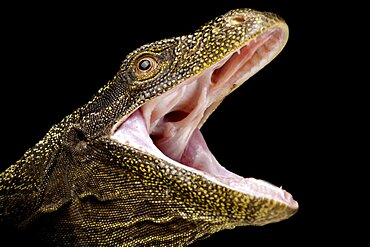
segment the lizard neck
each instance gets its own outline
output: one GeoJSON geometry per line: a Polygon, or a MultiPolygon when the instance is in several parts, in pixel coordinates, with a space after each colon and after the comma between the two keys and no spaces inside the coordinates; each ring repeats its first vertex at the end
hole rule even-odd
{"type": "Polygon", "coordinates": [[[0,223],[12,225],[25,226],[36,216],[35,213],[40,206],[40,202],[43,200],[49,178],[48,173],[51,173],[56,158],[60,152],[62,145],[61,137],[67,128],[66,121],[60,123],[52,127],[42,140],[37,143],[34,147],[29,149],[22,157],[22,158],[12,165],[2,173],[0,173],[0,208],[5,209],[0,212],[0,223]]]}

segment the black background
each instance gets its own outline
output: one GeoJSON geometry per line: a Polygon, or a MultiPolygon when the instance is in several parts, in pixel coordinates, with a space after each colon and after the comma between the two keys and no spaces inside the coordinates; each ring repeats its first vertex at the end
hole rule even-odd
{"type": "MultiPolygon", "coordinates": [[[[190,33],[205,22],[234,8],[246,7],[277,13],[285,19],[290,29],[290,38],[285,48],[278,57],[229,96],[212,115],[202,130],[209,147],[221,163],[228,169],[243,176],[264,179],[289,191],[300,204],[298,213],[286,221],[261,227],[241,227],[220,232],[203,241],[197,242],[192,246],[213,246],[219,243],[246,246],[256,244],[262,246],[274,244],[292,246],[302,243],[318,243],[335,241],[328,232],[334,225],[330,215],[333,209],[331,196],[333,185],[327,181],[325,167],[333,164],[332,143],[336,142],[336,128],[328,119],[336,113],[335,101],[326,99],[329,93],[335,95],[335,88],[328,93],[331,72],[326,72],[331,59],[330,49],[323,49],[331,36],[333,20],[325,17],[322,6],[312,1],[263,1],[253,0],[203,1],[193,1],[149,2],[139,1],[115,5],[87,4],[82,6],[70,5],[21,5],[4,7],[1,23],[1,125],[1,145],[0,165],[3,170],[22,156],[25,151],[39,140],[53,124],[89,100],[96,91],[114,76],[126,54],[144,44],[161,39],[190,33]]],[[[1,230],[1,241],[11,240],[13,246],[24,242],[31,243],[33,239],[11,231],[1,230]]],[[[335,240],[343,238],[339,233],[335,240]]]]}

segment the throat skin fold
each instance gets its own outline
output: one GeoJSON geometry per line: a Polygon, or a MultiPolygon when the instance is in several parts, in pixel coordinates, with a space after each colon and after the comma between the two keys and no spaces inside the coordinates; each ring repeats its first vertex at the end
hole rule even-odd
{"type": "Polygon", "coordinates": [[[201,132],[201,128],[222,100],[270,62],[281,52],[288,39],[288,25],[276,14],[248,9],[235,9],[215,18],[188,35],[165,39],[141,46],[126,56],[117,74],[93,96],[91,100],[55,125],[46,133],[45,137],[28,150],[23,157],[0,174],[0,225],[32,233],[50,246],[64,245],[69,246],[111,245],[118,246],[185,246],[221,230],[250,225],[259,226],[288,219],[298,211],[298,204],[288,192],[265,181],[228,171],[217,160],[217,153],[213,154],[201,132]]]}

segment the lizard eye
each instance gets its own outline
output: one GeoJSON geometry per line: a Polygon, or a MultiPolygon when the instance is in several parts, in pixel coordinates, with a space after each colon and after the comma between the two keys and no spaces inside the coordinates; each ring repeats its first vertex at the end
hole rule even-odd
{"type": "Polygon", "coordinates": [[[147,79],[155,75],[159,72],[159,69],[157,60],[152,57],[148,56],[144,56],[146,57],[142,57],[136,61],[136,69],[135,71],[137,76],[141,79],[147,79]]]}

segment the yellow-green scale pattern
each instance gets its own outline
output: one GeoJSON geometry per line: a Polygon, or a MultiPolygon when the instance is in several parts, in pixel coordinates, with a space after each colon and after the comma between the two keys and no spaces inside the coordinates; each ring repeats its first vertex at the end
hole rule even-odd
{"type": "Polygon", "coordinates": [[[123,121],[125,117],[147,101],[162,94],[186,80],[200,73],[266,31],[278,26],[286,26],[283,20],[275,14],[247,9],[236,9],[218,17],[201,27],[192,34],[160,41],[145,45],[129,54],[125,59],[115,77],[99,90],[89,102],[52,127],[42,140],[26,152],[22,158],[0,175],[0,224],[14,226],[33,232],[50,245],[65,246],[185,246],[218,231],[244,225],[261,225],[286,219],[297,211],[278,201],[260,198],[234,190],[213,182],[198,174],[181,168],[176,165],[134,148],[117,142],[110,138],[113,128],[123,121]],[[152,59],[158,65],[148,73],[137,73],[137,63],[144,57],[152,59]]]}

